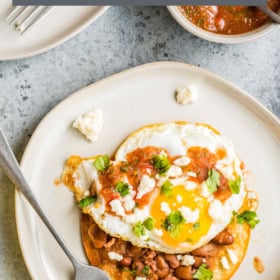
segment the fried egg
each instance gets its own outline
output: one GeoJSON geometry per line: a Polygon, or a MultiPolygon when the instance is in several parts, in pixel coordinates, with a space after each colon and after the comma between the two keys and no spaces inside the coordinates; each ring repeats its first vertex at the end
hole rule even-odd
{"type": "Polygon", "coordinates": [[[146,247],[159,251],[169,253],[184,253],[189,252],[209,242],[231,222],[233,212],[237,212],[242,205],[246,194],[246,190],[243,173],[243,165],[236,153],[230,140],[222,136],[213,128],[204,124],[192,124],[181,122],[150,125],[140,129],[130,135],[117,150],[114,158],[110,159],[104,155],[84,159],[76,156],[70,157],[64,171],[63,182],[73,190],[84,213],[90,214],[100,228],[112,236],[118,237],[127,240],[140,247],[146,247]]]}

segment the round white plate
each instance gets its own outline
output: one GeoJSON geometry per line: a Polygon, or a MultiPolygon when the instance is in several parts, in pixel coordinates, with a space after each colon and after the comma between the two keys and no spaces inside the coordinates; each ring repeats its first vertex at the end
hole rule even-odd
{"type": "Polygon", "coordinates": [[[31,30],[22,36],[11,27],[4,20],[12,7],[12,0],[0,0],[0,60],[7,60],[24,58],[44,52],[62,43],[75,35],[97,19],[109,7],[103,6],[60,6],[55,8],[50,14],[31,30]]]}
{"type": "MultiPolygon", "coordinates": [[[[258,191],[260,195],[259,213],[261,222],[253,231],[248,253],[234,279],[244,280],[249,274],[252,279],[265,279],[276,280],[280,275],[279,261],[280,257],[280,248],[277,244],[280,230],[280,198],[279,177],[280,155],[280,122],[262,106],[243,91],[225,80],[200,68],[181,63],[171,62],[160,62],[140,66],[120,73],[89,86],[66,99],[51,111],[40,124],[34,133],[26,149],[21,163],[23,171],[47,215],[59,233],[77,256],[85,261],[79,233],[79,211],[69,190],[63,186],[56,186],[53,181],[60,176],[67,157],[74,154],[85,156],[108,153],[112,154],[124,138],[137,128],[151,123],[178,120],[209,123],[233,141],[239,154],[253,174],[248,186],[258,191]],[[91,144],[71,126],[74,119],[92,108],[100,108],[104,114],[104,127],[97,142],[91,144]],[[199,95],[197,102],[192,105],[180,105],[175,101],[174,94],[176,88],[190,85],[196,87],[199,95]],[[252,266],[253,256],[260,256],[266,268],[264,274],[258,274],[252,266]]],[[[45,228],[20,194],[16,192],[16,214],[19,239],[25,260],[33,279],[43,280],[48,279],[69,279],[72,270],[71,265],[45,228]]]]}

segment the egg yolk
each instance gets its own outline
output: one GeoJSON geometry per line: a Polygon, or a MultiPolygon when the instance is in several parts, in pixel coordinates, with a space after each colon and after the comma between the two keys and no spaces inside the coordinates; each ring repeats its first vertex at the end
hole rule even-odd
{"type": "Polygon", "coordinates": [[[187,242],[193,244],[199,241],[201,237],[206,235],[211,225],[212,221],[208,214],[209,203],[206,198],[200,196],[194,191],[189,191],[185,189],[183,185],[174,186],[172,190],[172,194],[169,198],[163,194],[159,194],[152,203],[151,212],[152,217],[155,219],[155,228],[162,230],[163,234],[161,238],[164,242],[164,243],[170,247],[176,247],[180,246],[180,243],[187,242]],[[180,211],[179,208],[183,206],[190,208],[193,211],[198,209],[199,213],[198,220],[194,223],[189,223],[187,220],[179,225],[177,234],[175,236],[171,233],[164,229],[163,224],[168,215],[160,209],[163,202],[167,203],[171,211],[180,211]]]}

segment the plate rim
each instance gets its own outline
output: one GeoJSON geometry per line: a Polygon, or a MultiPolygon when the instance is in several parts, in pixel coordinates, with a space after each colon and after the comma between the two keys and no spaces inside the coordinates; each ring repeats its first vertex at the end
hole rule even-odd
{"type": "MultiPolygon", "coordinates": [[[[277,136],[273,132],[271,126],[267,126],[268,130],[276,139],[280,140],[280,119],[264,106],[263,104],[248,93],[232,82],[212,72],[201,67],[182,62],[170,61],[159,61],[139,65],[116,73],[97,81],[74,92],[62,100],[43,117],[35,129],[24,150],[20,163],[20,167],[23,169],[27,157],[35,139],[40,132],[42,127],[47,123],[52,114],[58,110],[66,103],[70,101],[89,89],[115,80],[134,73],[140,72],[148,68],[178,68],[196,71],[202,73],[211,79],[217,81],[230,88],[234,91],[239,93],[233,97],[237,100],[240,99],[247,104],[244,105],[251,113],[259,118],[264,117],[268,118],[269,123],[275,127],[277,131],[277,136]],[[258,115],[251,109],[258,109],[260,114],[258,115]]],[[[32,279],[35,279],[33,269],[28,262],[27,250],[24,250],[24,240],[20,233],[20,211],[19,206],[22,201],[20,200],[25,200],[22,194],[16,189],[14,198],[15,202],[15,209],[16,227],[19,244],[25,265],[32,279]]],[[[33,207],[27,206],[31,209],[33,207]]],[[[225,92],[224,94],[229,94],[225,92]]]]}
{"type": "Polygon", "coordinates": [[[92,23],[96,20],[108,10],[111,6],[98,6],[99,9],[98,9],[96,13],[83,22],[82,24],[78,25],[69,31],[66,36],[63,36],[58,39],[53,43],[52,44],[48,44],[43,47],[36,48],[35,50],[33,49],[23,53],[24,54],[20,54],[2,55],[0,52],[0,61],[6,61],[22,59],[34,56],[40,54],[44,53],[62,44],[75,36],[90,25],[92,23]]]}

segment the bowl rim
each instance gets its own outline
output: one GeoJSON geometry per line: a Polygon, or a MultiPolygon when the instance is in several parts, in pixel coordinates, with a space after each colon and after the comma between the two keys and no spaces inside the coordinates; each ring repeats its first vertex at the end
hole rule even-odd
{"type": "Polygon", "coordinates": [[[252,41],[264,36],[276,28],[277,24],[271,22],[263,25],[251,31],[244,33],[232,35],[220,34],[210,32],[198,27],[185,17],[181,11],[180,12],[179,6],[167,6],[167,8],[175,20],[186,30],[196,36],[209,41],[217,43],[232,44],[237,44],[252,41]]]}

